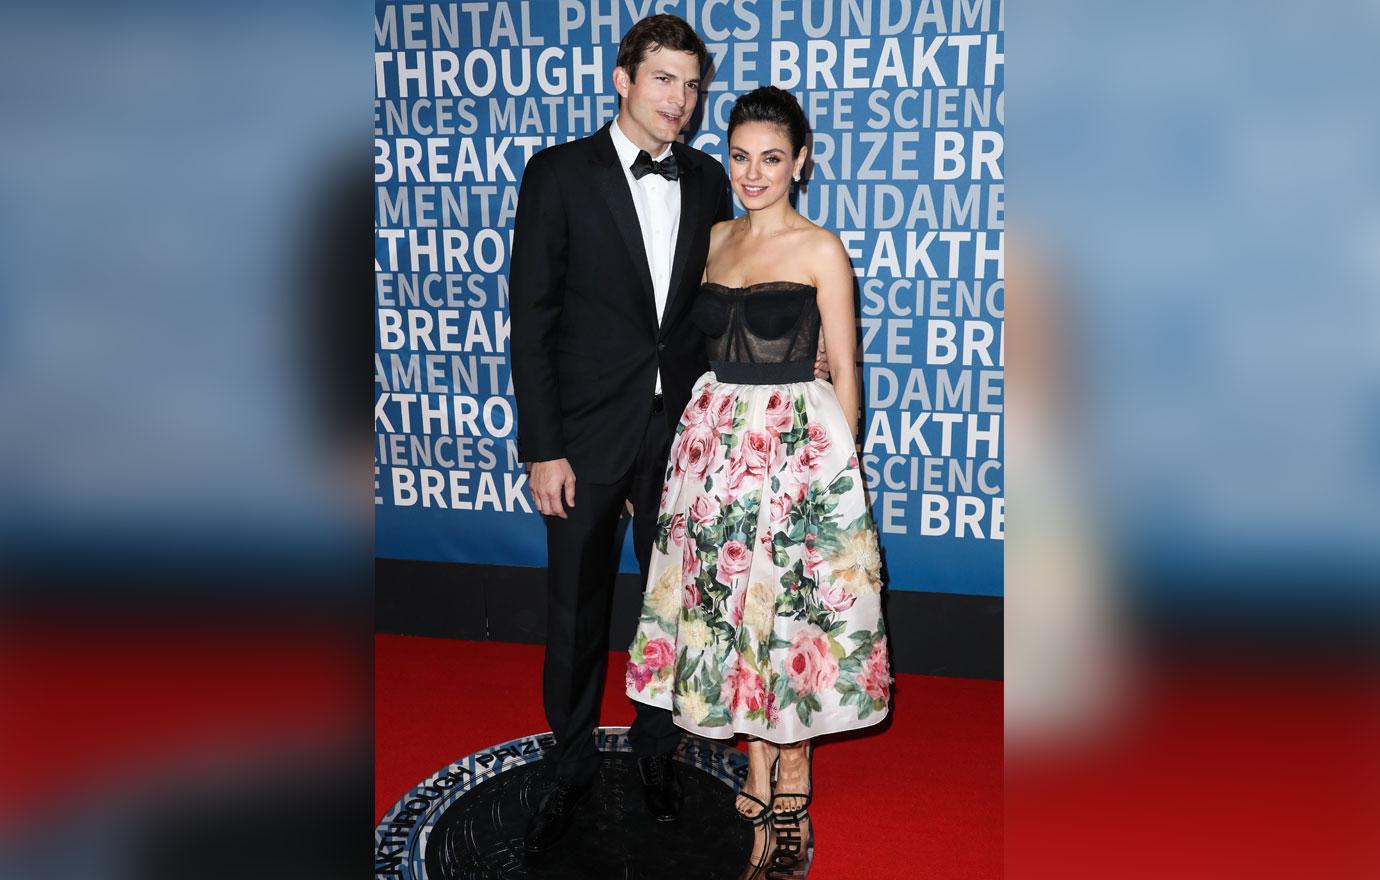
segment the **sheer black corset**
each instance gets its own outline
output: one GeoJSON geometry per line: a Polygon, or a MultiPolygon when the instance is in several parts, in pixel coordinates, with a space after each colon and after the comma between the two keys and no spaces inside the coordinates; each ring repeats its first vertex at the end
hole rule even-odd
{"type": "Polygon", "coordinates": [[[736,288],[710,282],[703,283],[693,308],[692,319],[706,336],[710,367],[720,381],[742,384],[771,384],[810,381],[814,379],[814,363],[819,339],[820,323],[815,287],[795,282],[773,281],[736,288]]]}

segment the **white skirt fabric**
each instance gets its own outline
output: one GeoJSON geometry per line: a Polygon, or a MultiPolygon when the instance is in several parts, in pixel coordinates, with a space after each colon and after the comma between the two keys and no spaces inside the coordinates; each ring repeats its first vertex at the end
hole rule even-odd
{"type": "Polygon", "coordinates": [[[780,744],[875,724],[887,716],[891,677],[881,606],[878,545],[848,427],[831,385],[823,380],[777,385],[721,383],[711,371],[701,376],[677,428],[668,461],[643,606],[626,673],[627,693],[631,699],[672,710],[676,724],[698,735],[720,739],[744,732],[780,744]]]}

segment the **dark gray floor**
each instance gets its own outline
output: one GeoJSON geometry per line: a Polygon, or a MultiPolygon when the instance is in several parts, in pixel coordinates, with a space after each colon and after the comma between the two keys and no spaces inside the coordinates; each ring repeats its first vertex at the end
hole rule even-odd
{"type": "Polygon", "coordinates": [[[637,878],[713,880],[735,880],[742,875],[752,843],[750,827],[735,816],[732,789],[708,773],[678,762],[676,766],[686,792],[681,820],[673,823],[658,823],[646,812],[634,756],[614,753],[604,757],[596,785],[559,848],[539,858],[524,855],[521,840],[525,824],[544,791],[545,775],[539,762],[499,774],[456,801],[436,823],[425,850],[428,880],[491,880],[515,878],[562,880],[630,880],[637,878]]]}

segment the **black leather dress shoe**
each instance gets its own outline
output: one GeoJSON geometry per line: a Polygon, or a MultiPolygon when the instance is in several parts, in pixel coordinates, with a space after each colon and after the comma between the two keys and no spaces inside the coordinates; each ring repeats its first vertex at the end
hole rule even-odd
{"type": "Polygon", "coordinates": [[[524,838],[525,849],[530,853],[541,854],[549,851],[567,831],[574,817],[577,806],[590,792],[591,784],[578,785],[562,779],[557,779],[544,797],[536,812],[529,821],[524,838]]]}
{"type": "Polygon", "coordinates": [[[638,767],[644,786],[645,801],[649,812],[656,820],[663,822],[673,821],[679,816],[683,797],[682,789],[674,770],[674,763],[669,755],[642,756],[638,760],[638,767]]]}

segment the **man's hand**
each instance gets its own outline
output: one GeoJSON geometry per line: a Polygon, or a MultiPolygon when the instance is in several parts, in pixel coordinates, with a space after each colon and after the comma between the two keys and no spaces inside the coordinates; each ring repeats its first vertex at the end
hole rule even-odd
{"type": "Polygon", "coordinates": [[[825,347],[825,338],[822,331],[819,335],[819,343],[817,351],[817,356],[814,365],[814,374],[817,379],[829,380],[831,375],[827,353],[825,347]]]}
{"type": "Polygon", "coordinates": [[[567,458],[531,463],[529,482],[530,489],[539,514],[568,518],[564,505],[574,506],[576,478],[567,458]]]}

